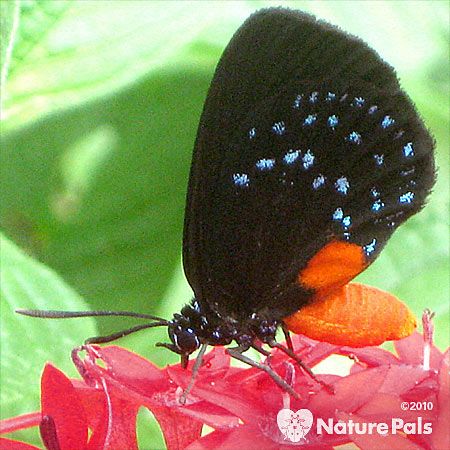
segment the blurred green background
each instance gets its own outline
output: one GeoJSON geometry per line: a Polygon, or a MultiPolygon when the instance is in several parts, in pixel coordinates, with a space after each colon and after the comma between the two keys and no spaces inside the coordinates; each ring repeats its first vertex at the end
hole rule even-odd
{"type": "MultiPolygon", "coordinates": [[[[449,6],[447,1],[308,1],[286,2],[243,1],[224,2],[156,1],[10,1],[1,1],[2,65],[1,188],[1,225],[8,240],[2,240],[1,331],[2,418],[36,410],[39,403],[39,375],[46,360],[50,360],[74,376],[69,357],[71,347],[98,332],[108,333],[132,324],[126,319],[44,321],[14,316],[13,308],[98,309],[134,310],[168,317],[192,296],[181,270],[181,249],[185,194],[192,149],[203,102],[216,64],[231,35],[251,12],[264,6],[281,4],[311,12],[364,39],[395,67],[406,91],[413,99],[437,141],[438,181],[427,208],[397,231],[379,259],[358,279],[396,294],[410,305],[418,316],[426,306],[436,311],[436,341],[441,348],[448,346],[449,312],[449,168],[449,6]]],[[[153,345],[165,337],[165,330],[149,330],[119,342],[161,365],[177,360],[174,355],[153,345]]],[[[163,447],[156,424],[139,427],[142,449],[163,447]]]]}

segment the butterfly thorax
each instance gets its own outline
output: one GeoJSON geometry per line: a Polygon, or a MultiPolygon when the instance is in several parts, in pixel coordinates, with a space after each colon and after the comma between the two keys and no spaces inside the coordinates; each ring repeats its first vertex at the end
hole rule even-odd
{"type": "Polygon", "coordinates": [[[274,340],[280,321],[263,312],[254,312],[243,318],[237,318],[229,316],[225,317],[206,303],[194,298],[191,302],[183,307],[180,313],[175,313],[168,327],[168,333],[172,343],[164,346],[181,355],[189,355],[205,343],[212,346],[221,345],[227,345],[235,341],[240,348],[249,348],[256,342],[266,343],[274,340]]]}

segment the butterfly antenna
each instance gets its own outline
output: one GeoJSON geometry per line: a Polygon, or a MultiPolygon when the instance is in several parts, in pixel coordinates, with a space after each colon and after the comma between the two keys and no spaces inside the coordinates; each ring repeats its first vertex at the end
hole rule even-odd
{"type": "Polygon", "coordinates": [[[155,322],[138,325],[104,336],[96,336],[85,340],[85,344],[95,344],[108,343],[144,329],[168,325],[170,321],[152,315],[127,311],[103,311],[99,310],[95,311],[69,311],[47,310],[39,310],[17,309],[16,313],[30,317],[48,319],[64,319],[84,317],[96,317],[109,316],[130,317],[151,320],[155,322]]]}
{"type": "Polygon", "coordinates": [[[161,326],[167,326],[168,322],[166,321],[161,321],[157,322],[154,322],[146,324],[139,325],[119,331],[109,335],[105,336],[98,336],[89,338],[85,340],[85,344],[97,344],[108,343],[116,340],[126,336],[144,329],[161,326]]]}
{"type": "Polygon", "coordinates": [[[90,317],[113,316],[129,317],[146,319],[169,323],[164,319],[157,316],[147,314],[128,311],[110,311],[106,310],[88,311],[70,311],[48,310],[17,309],[16,309],[15,312],[22,315],[38,318],[55,319],[77,318],[82,317],[90,317]]]}

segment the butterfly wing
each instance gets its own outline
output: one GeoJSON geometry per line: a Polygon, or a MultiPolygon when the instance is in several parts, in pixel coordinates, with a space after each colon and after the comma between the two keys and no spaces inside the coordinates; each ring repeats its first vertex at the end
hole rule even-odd
{"type": "Polygon", "coordinates": [[[224,313],[251,312],[268,306],[281,318],[299,309],[322,284],[338,285],[348,281],[373,261],[396,228],[422,207],[434,181],[433,141],[408,97],[401,89],[393,69],[362,41],[308,15],[277,7],[255,13],[238,30],[225,50],[215,72],[200,121],[190,174],[184,232],[183,258],[186,275],[196,295],[224,313]],[[354,267],[343,274],[339,268],[351,260],[354,267]]]}

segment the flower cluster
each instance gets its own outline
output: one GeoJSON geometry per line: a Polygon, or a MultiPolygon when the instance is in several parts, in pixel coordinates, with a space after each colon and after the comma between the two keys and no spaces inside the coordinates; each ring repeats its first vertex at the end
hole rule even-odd
{"type": "MultiPolygon", "coordinates": [[[[277,425],[277,413],[284,407],[292,410],[309,409],[315,418],[337,422],[370,423],[388,422],[393,418],[406,424],[430,423],[433,431],[428,434],[418,433],[408,426],[396,433],[319,433],[313,428],[298,444],[305,450],[319,449],[330,450],[339,445],[352,442],[360,449],[441,450],[450,448],[448,426],[450,422],[449,371],[449,354],[440,352],[431,342],[429,318],[425,317],[424,337],[417,332],[395,343],[396,355],[378,347],[350,348],[315,341],[297,334],[293,340],[295,352],[311,368],[332,355],[345,355],[354,361],[348,376],[318,375],[318,379],[334,387],[333,394],[298,369],[294,369],[292,361],[282,352],[274,350],[270,357],[270,366],[288,381],[300,396],[296,400],[279,389],[265,372],[254,368],[232,367],[226,350],[218,346],[205,356],[194,386],[184,406],[179,400],[191,377],[192,361],[186,371],[177,364],[161,369],[137,355],[117,346],[100,347],[91,345],[73,351],[73,360],[83,380],[70,379],[51,364],[46,364],[41,381],[41,412],[2,421],[1,434],[32,426],[39,426],[43,444],[49,450],[137,449],[136,420],[138,410],[142,405],[151,411],[160,425],[168,450],[246,449],[275,450],[295,445],[284,437],[277,425]],[[434,405],[426,411],[401,410],[402,402],[413,402],[434,405]],[[213,430],[202,437],[204,424],[213,430]]],[[[38,448],[0,436],[0,449],[29,450],[38,448]]]]}

